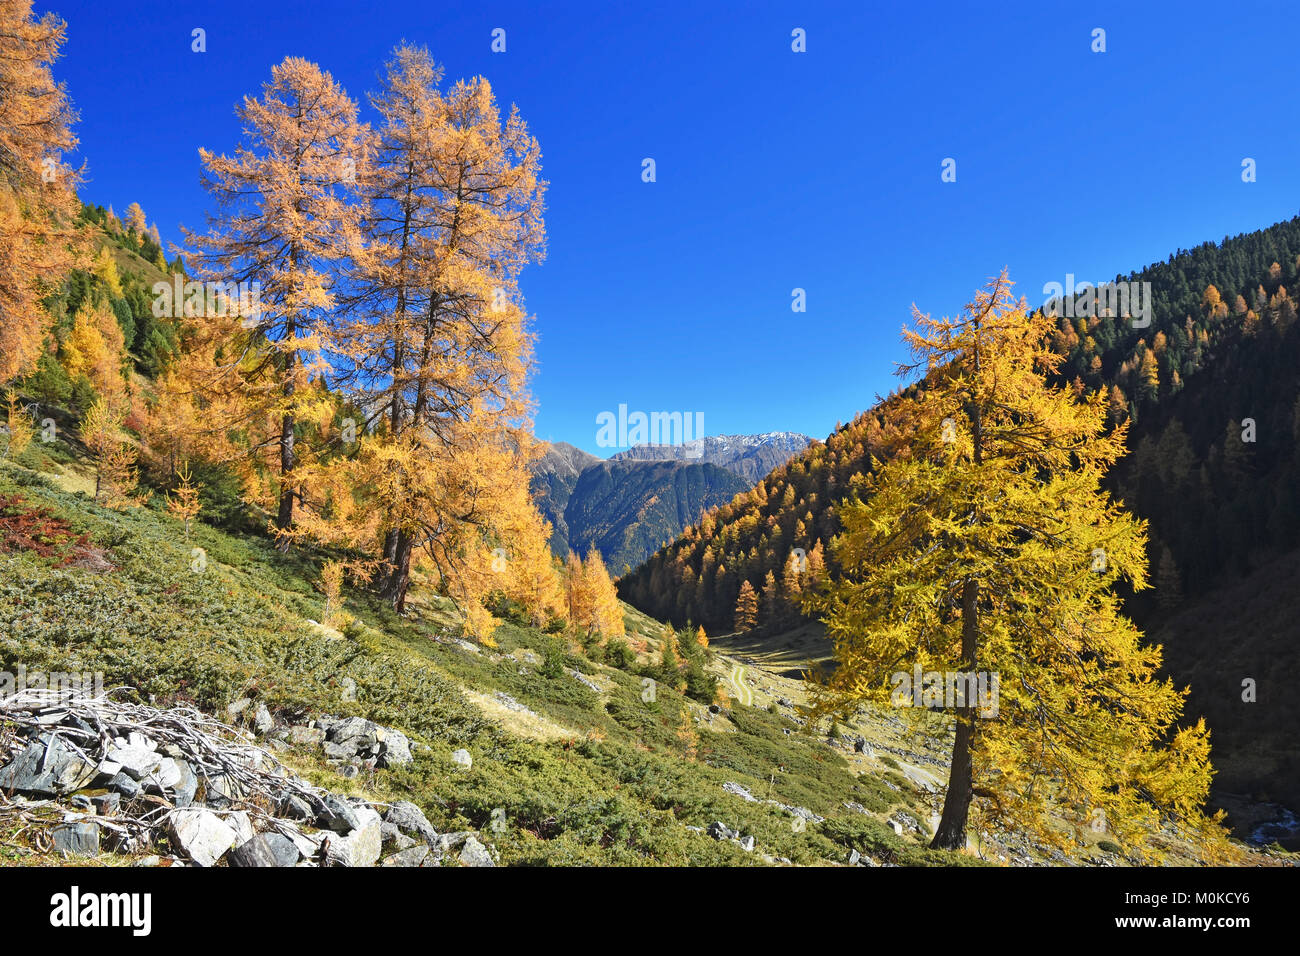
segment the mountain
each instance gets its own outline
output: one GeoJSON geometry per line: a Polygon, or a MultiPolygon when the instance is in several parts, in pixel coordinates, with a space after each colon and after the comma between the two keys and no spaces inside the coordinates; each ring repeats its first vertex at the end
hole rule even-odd
{"type": "Polygon", "coordinates": [[[603,461],[582,471],[565,510],[569,548],[583,554],[594,544],[615,574],[625,566],[632,567],[664,542],[670,540],[706,510],[721,506],[749,488],[748,482],[725,469],[709,463],[618,461],[603,461]]]}
{"type": "Polygon", "coordinates": [[[532,496],[540,512],[552,525],[551,548],[557,555],[566,555],[569,549],[569,531],[565,511],[573,491],[583,470],[599,463],[601,459],[565,442],[550,443],[545,452],[533,465],[533,475],[530,485],[532,496]]]}
{"type": "Polygon", "coordinates": [[[810,444],[812,439],[807,436],[790,432],[770,432],[756,435],[728,435],[707,437],[699,441],[684,444],[662,445],[640,445],[611,456],[611,460],[680,460],[710,463],[722,467],[744,479],[751,485],[759,481],[776,467],[784,464],[810,444]]]}
{"type": "MultiPolygon", "coordinates": [[[[1282,653],[1287,669],[1300,664],[1297,641],[1277,640],[1286,596],[1276,585],[1276,562],[1300,546],[1300,324],[1290,290],[1300,281],[1300,222],[1300,216],[1265,229],[1184,250],[1118,281],[1150,282],[1150,324],[1067,308],[1049,345],[1065,359],[1055,382],[1083,393],[1104,389],[1113,421],[1129,419],[1128,454],[1111,473],[1107,486],[1150,526],[1153,589],[1128,596],[1127,611],[1155,640],[1166,640],[1165,668],[1177,683],[1193,685],[1187,716],[1208,715],[1222,742],[1254,739],[1253,747],[1280,755],[1276,764],[1246,770],[1243,760],[1216,761],[1219,792],[1259,790],[1267,777],[1271,796],[1300,806],[1300,774],[1284,711],[1242,702],[1242,680],[1273,672],[1270,654],[1282,653]],[[1195,639],[1185,636],[1190,622],[1231,618],[1240,626],[1203,629],[1195,639]],[[1248,614],[1236,614],[1240,587],[1253,594],[1248,614]],[[1243,671],[1224,677],[1229,650],[1243,671]],[[1247,621],[1272,621],[1270,629],[1248,626],[1247,621]]],[[[860,493],[873,456],[886,460],[908,440],[901,402],[891,395],[771,473],[748,493],[705,517],[619,583],[621,596],[645,612],[683,623],[689,619],[713,631],[730,629],[740,585],[746,580],[760,593],[770,571],[778,584],[759,621],[761,633],[777,633],[799,618],[780,579],[793,549],[824,560],[827,574],[837,573],[830,543],[839,530],[838,507],[860,493]]]]}
{"type": "Polygon", "coordinates": [[[533,466],[532,493],[541,513],[552,523],[551,549],[560,556],[571,550],[584,554],[594,544],[611,570],[637,565],[665,541],[673,539],[705,510],[720,506],[751,487],[761,477],[805,448],[812,439],[788,431],[753,435],[714,436],[692,445],[640,445],[603,460],[565,442],[554,442],[533,466]]]}

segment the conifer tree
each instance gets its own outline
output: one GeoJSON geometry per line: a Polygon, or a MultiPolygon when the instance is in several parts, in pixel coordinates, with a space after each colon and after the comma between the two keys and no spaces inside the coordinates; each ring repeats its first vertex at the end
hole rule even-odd
{"type": "MultiPolygon", "coordinates": [[[[274,502],[280,549],[289,548],[295,501],[302,497],[294,467],[310,450],[296,447],[298,422],[319,412],[319,393],[309,385],[329,368],[326,357],[335,345],[329,314],[334,302],[333,275],[342,260],[357,248],[359,208],[348,199],[359,170],[364,174],[366,131],[358,121],[356,104],[327,72],[303,58],[290,57],[275,66],[260,98],[246,98],[238,111],[247,140],[230,156],[200,149],[204,185],[218,206],[207,235],[186,234],[198,252],[189,257],[199,277],[209,282],[257,284],[259,292],[253,315],[244,315],[232,340],[223,343],[224,363],[217,368],[217,378],[234,377],[239,383],[208,383],[209,389],[241,389],[248,403],[244,421],[223,423],[229,428],[243,427],[251,434],[249,464],[256,465],[266,448],[275,451],[275,479],[268,490],[274,502]]],[[[127,220],[144,218],[134,203],[127,220]]]]}
{"type": "Polygon", "coordinates": [[[81,207],[74,190],[82,175],[63,160],[78,145],[72,127],[76,117],[63,85],[54,80],[51,69],[66,38],[66,24],[51,12],[35,18],[30,0],[6,0],[0,4],[0,318],[0,385],[33,371],[45,348],[53,320],[40,300],[58,288],[70,270],[88,253],[87,231],[75,222],[81,207]]]}
{"type": "Polygon", "coordinates": [[[746,578],[741,585],[734,612],[734,631],[741,632],[753,630],[757,626],[758,618],[758,600],[754,588],[746,578]]]}
{"type": "Polygon", "coordinates": [[[1177,730],[1185,692],[1158,677],[1161,655],[1121,613],[1116,584],[1147,588],[1145,524],[1132,518],[1098,486],[1124,449],[1125,425],[1107,430],[1105,401],[1098,391],[1080,403],[1069,390],[1045,384],[1063,358],[1050,349],[1050,321],[1013,302],[1003,273],[956,319],[934,320],[916,311],[915,326],[903,332],[916,360],[900,372],[922,376],[910,450],[879,466],[872,479],[869,500],[844,506],[834,552],[843,573],[808,604],[825,619],[838,663],[817,712],[832,716],[866,698],[890,704],[898,673],[985,674],[985,698],[969,693],[955,701],[956,735],[943,813],[932,843],[933,848],[963,849],[972,813],[981,827],[994,820],[1058,845],[1063,839],[1047,822],[1049,807],[1072,807],[1085,822],[1100,810],[1113,833],[1145,854],[1137,835],[1166,813],[1214,842],[1220,830],[1199,811],[1209,787],[1208,734],[1203,722],[1177,730]]]}

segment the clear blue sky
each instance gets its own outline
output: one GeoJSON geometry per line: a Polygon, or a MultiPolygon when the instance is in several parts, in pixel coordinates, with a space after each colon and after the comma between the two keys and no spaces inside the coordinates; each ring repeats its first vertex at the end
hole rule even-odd
{"type": "Polygon", "coordinates": [[[549,258],[524,272],[521,286],[538,331],[537,434],[596,451],[596,415],[617,408],[703,412],[707,434],[792,430],[820,437],[894,386],[893,364],[903,356],[897,333],[913,302],[937,314],[952,313],[1003,265],[1034,304],[1047,281],[1103,280],[1202,242],[1265,226],[1300,211],[1300,138],[1294,46],[1300,4],[1005,4],[999,12],[966,4],[522,4],[427,2],[39,2],[70,22],[66,56],[57,66],[83,116],[78,128],[91,175],[82,196],[121,211],[134,199],[172,242],[179,223],[200,227],[207,199],[198,185],[198,145],[229,151],[240,133],[232,109],[244,94],[258,94],[272,64],[291,54],[315,59],[361,101],[393,45],[403,39],[426,44],[454,78],[482,73],[504,102],[516,102],[543,147],[549,258]],[[1241,182],[1242,158],[1257,160],[1258,182],[1241,182]],[[794,287],[807,289],[807,313],[791,313],[794,287]],[[207,31],[207,53],[189,51],[195,26],[207,31]],[[807,30],[807,53],[790,51],[793,28],[807,30]],[[506,29],[507,52],[491,53],[491,30],[506,29]],[[957,160],[957,182],[939,181],[945,157],[957,160]],[[657,183],[641,182],[642,158],[657,162],[657,183]],[[1106,29],[1107,53],[1090,52],[1095,27],[1106,29]]]}

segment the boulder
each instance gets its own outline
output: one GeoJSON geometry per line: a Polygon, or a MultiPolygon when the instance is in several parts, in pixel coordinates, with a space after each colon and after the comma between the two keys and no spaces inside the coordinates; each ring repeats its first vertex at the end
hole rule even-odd
{"type": "Polygon", "coordinates": [[[261,839],[267,847],[275,861],[274,865],[278,867],[291,867],[297,864],[301,855],[300,849],[296,842],[289,837],[277,832],[261,833],[261,839]]]}
{"type": "Polygon", "coordinates": [[[88,785],[96,776],[96,769],[56,736],[42,735],[30,741],[14,759],[0,770],[0,789],[40,797],[52,797],[73,792],[88,785]]]}
{"type": "Polygon", "coordinates": [[[451,758],[454,763],[467,769],[471,768],[473,762],[471,754],[466,750],[462,748],[457,750],[452,753],[451,758]]]}
{"type": "Polygon", "coordinates": [[[341,834],[347,834],[359,828],[360,821],[355,809],[344,800],[332,794],[327,794],[322,800],[316,816],[316,822],[319,827],[341,834]]]}
{"type": "Polygon", "coordinates": [[[100,816],[109,816],[115,813],[120,808],[121,795],[113,790],[105,793],[93,795],[89,798],[96,813],[100,816]]]}
{"type": "Polygon", "coordinates": [[[289,738],[292,743],[302,746],[318,746],[325,742],[325,733],[321,728],[301,725],[289,727],[289,738]]]}
{"type": "Polygon", "coordinates": [[[755,837],[751,835],[747,835],[739,839],[741,847],[746,852],[752,852],[755,847],[755,837]]]}
{"type": "Polygon", "coordinates": [[[719,821],[715,821],[706,828],[706,833],[716,840],[726,840],[735,839],[740,836],[739,832],[732,829],[719,821]]]}
{"type": "Polygon", "coordinates": [[[326,859],[329,865],[355,867],[372,867],[378,862],[382,851],[381,817],[370,807],[358,807],[353,810],[358,823],[357,827],[344,836],[330,835],[325,842],[326,859]]]}
{"type": "Polygon", "coordinates": [[[176,848],[197,865],[207,867],[214,865],[235,843],[238,835],[236,829],[213,812],[204,808],[191,807],[174,810],[168,815],[168,833],[176,848]]]}
{"type": "Polygon", "coordinates": [[[263,703],[259,703],[256,710],[253,721],[254,727],[259,734],[264,734],[269,732],[274,726],[274,721],[267,707],[263,703]]]}
{"type": "Polygon", "coordinates": [[[384,820],[404,833],[416,836],[431,845],[439,836],[418,806],[408,801],[399,801],[387,809],[384,815],[384,820]]]}
{"type": "Polygon", "coordinates": [[[120,765],[121,771],[136,780],[143,780],[156,770],[165,758],[153,748],[134,743],[111,744],[105,754],[107,760],[120,765]]]}
{"type": "Polygon", "coordinates": [[[119,772],[106,783],[106,789],[118,794],[122,798],[129,800],[135,799],[141,792],[140,784],[134,779],[123,772],[119,772]]]}
{"type": "Polygon", "coordinates": [[[416,845],[393,853],[383,859],[381,866],[388,867],[420,867],[432,862],[431,851],[430,847],[426,845],[416,845]]]}
{"type": "Polygon", "coordinates": [[[459,855],[460,862],[465,866],[474,867],[494,867],[495,863],[486,847],[475,837],[471,835],[465,841],[459,855]]]}
{"type": "Polygon", "coordinates": [[[51,832],[54,851],[77,856],[96,856],[100,851],[100,827],[92,822],[76,822],[63,824],[53,828],[51,832]]]}
{"type": "MultiPolygon", "coordinates": [[[[252,839],[246,841],[232,849],[227,856],[228,863],[232,867],[273,867],[278,865],[275,856],[261,835],[255,835],[252,839]]],[[[295,863],[297,854],[295,849],[295,863]]]]}
{"type": "Polygon", "coordinates": [[[409,739],[399,731],[389,729],[384,732],[383,747],[379,765],[386,767],[394,767],[401,766],[411,763],[412,759],[409,739]]]}

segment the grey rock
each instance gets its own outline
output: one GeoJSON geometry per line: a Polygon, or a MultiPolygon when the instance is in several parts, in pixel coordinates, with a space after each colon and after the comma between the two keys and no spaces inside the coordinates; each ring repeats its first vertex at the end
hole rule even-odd
{"type": "Polygon", "coordinates": [[[74,794],[70,800],[71,805],[76,808],[87,811],[91,811],[93,807],[92,801],[90,796],[85,794],[74,794]]]}
{"type": "Polygon", "coordinates": [[[757,800],[748,789],[738,783],[730,782],[726,782],[722,785],[722,789],[726,792],[742,798],[747,802],[757,802],[757,800]]]}
{"type": "Polygon", "coordinates": [[[143,777],[141,781],[146,791],[161,794],[179,784],[183,779],[183,775],[176,761],[170,757],[162,757],[155,768],[143,777]]]}
{"type": "Polygon", "coordinates": [[[451,758],[453,762],[468,769],[472,767],[473,759],[469,752],[463,748],[457,750],[452,753],[451,758]]]}
{"type": "Polygon", "coordinates": [[[855,866],[859,864],[862,858],[859,852],[855,849],[851,849],[849,854],[848,861],[849,865],[855,866]]]}
{"type": "Polygon", "coordinates": [[[100,827],[92,822],[77,822],[64,824],[54,827],[51,833],[53,848],[56,852],[79,856],[96,856],[100,851],[100,827]]]}
{"type": "Polygon", "coordinates": [[[755,837],[751,835],[746,835],[740,839],[740,845],[745,852],[753,852],[755,845],[755,837]]]}
{"type": "Polygon", "coordinates": [[[53,797],[73,792],[89,784],[96,776],[96,768],[81,758],[58,737],[44,735],[31,740],[12,761],[0,770],[0,789],[41,797],[53,797]]]}
{"type": "Polygon", "coordinates": [[[384,820],[404,833],[417,836],[428,843],[432,843],[438,838],[438,834],[417,805],[407,801],[400,801],[388,808],[384,815],[384,820]]]}
{"type": "Polygon", "coordinates": [[[236,829],[213,812],[204,808],[191,807],[174,810],[168,815],[168,833],[176,848],[197,865],[207,867],[214,865],[235,843],[238,835],[236,829]]]}
{"type": "Polygon", "coordinates": [[[154,749],[137,743],[129,743],[122,745],[110,745],[105,755],[108,760],[120,765],[123,772],[137,780],[143,780],[157,769],[165,758],[154,749]]]}
{"type": "Polygon", "coordinates": [[[275,861],[274,865],[278,867],[291,867],[297,864],[301,856],[299,848],[293,839],[287,836],[275,832],[261,833],[261,839],[266,845],[275,861]]]}
{"type": "Polygon", "coordinates": [[[175,763],[181,779],[172,786],[172,803],[178,807],[187,807],[193,803],[198,787],[198,779],[193,770],[188,763],[182,760],[176,760],[175,763]]]}
{"type": "Polygon", "coordinates": [[[282,803],[281,813],[292,820],[308,820],[314,817],[313,811],[309,803],[301,797],[290,794],[282,803]]]}
{"type": "Polygon", "coordinates": [[[275,856],[261,835],[256,835],[251,839],[246,841],[229,851],[226,858],[231,867],[274,867],[278,865],[275,856]]]}
{"type": "Polygon", "coordinates": [[[96,813],[101,816],[109,816],[115,813],[120,807],[121,795],[113,790],[109,792],[92,796],[91,803],[96,813]]]}
{"type": "Polygon", "coordinates": [[[231,718],[237,717],[251,705],[252,701],[249,698],[245,697],[237,700],[228,705],[226,709],[227,715],[231,718]]]}
{"type": "Polygon", "coordinates": [[[289,736],[292,743],[305,746],[317,746],[323,744],[326,736],[324,730],[318,727],[312,727],[299,725],[290,727],[289,736]]]}
{"type": "Polygon", "coordinates": [[[393,853],[383,859],[381,866],[388,867],[418,867],[423,866],[432,861],[431,850],[429,846],[420,844],[393,853]]]}
{"type": "Polygon", "coordinates": [[[106,788],[111,791],[128,800],[138,797],[141,792],[140,784],[136,780],[124,773],[120,772],[107,783],[106,788]]]}
{"type": "Polygon", "coordinates": [[[495,863],[486,847],[475,837],[471,835],[465,841],[459,855],[460,862],[465,866],[474,867],[494,867],[495,863]]]}
{"type": "Polygon", "coordinates": [[[417,845],[417,842],[405,834],[392,823],[384,822],[381,826],[381,845],[384,853],[392,853],[408,849],[417,845]]]}
{"type": "Polygon", "coordinates": [[[332,865],[354,867],[371,867],[377,863],[382,853],[381,819],[378,813],[368,807],[360,807],[353,810],[359,825],[345,836],[328,836],[325,845],[327,862],[332,865]]]}
{"type": "Polygon", "coordinates": [[[268,709],[264,703],[259,703],[256,710],[253,720],[254,727],[259,734],[264,734],[270,731],[274,726],[274,721],[268,709]]]}
{"type": "Polygon", "coordinates": [[[739,832],[732,829],[719,821],[715,821],[706,828],[707,834],[716,840],[726,840],[735,839],[740,836],[739,832]]]}
{"type": "Polygon", "coordinates": [[[395,767],[409,764],[412,760],[409,739],[398,730],[386,729],[384,733],[381,761],[381,765],[387,767],[395,767]]]}
{"type": "Polygon", "coordinates": [[[378,742],[382,732],[378,726],[372,722],[359,717],[347,718],[332,726],[328,732],[329,740],[350,754],[375,755],[378,751],[378,742]]]}
{"type": "Polygon", "coordinates": [[[354,808],[340,798],[332,794],[327,794],[323,799],[317,813],[316,821],[318,826],[341,834],[346,834],[358,828],[360,824],[360,820],[354,808]]]}

